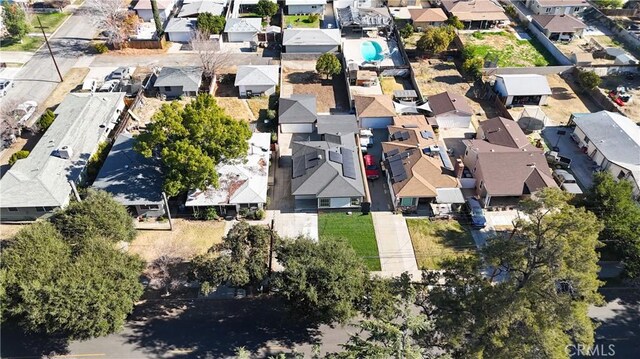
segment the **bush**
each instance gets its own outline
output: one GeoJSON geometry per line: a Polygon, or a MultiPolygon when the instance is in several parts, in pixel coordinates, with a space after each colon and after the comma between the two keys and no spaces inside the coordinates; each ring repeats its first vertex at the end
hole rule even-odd
{"type": "Polygon", "coordinates": [[[579,76],[578,74],[578,79],[581,86],[588,90],[591,90],[599,86],[601,82],[601,79],[595,72],[591,71],[580,71],[579,76]]]}
{"type": "Polygon", "coordinates": [[[319,15],[314,13],[315,14],[310,14],[308,17],[308,22],[310,23],[314,23],[318,21],[319,21],[319,15]]]}
{"type": "Polygon", "coordinates": [[[210,207],[206,209],[204,213],[204,219],[209,220],[218,220],[219,218],[219,216],[215,208],[211,207],[210,207]]]}
{"type": "Polygon", "coordinates": [[[255,210],[254,217],[257,220],[261,220],[265,218],[266,214],[266,212],[262,209],[260,209],[256,211],[255,210]]]}
{"type": "Polygon", "coordinates": [[[269,120],[274,120],[276,117],[276,111],[271,109],[268,109],[266,112],[266,118],[269,120]]]}
{"type": "Polygon", "coordinates": [[[31,151],[26,150],[22,150],[15,153],[10,157],[9,161],[9,165],[13,165],[17,160],[27,158],[30,152],[31,151]]]}
{"type": "Polygon", "coordinates": [[[277,133],[275,132],[271,132],[271,143],[277,143],[278,137],[277,138],[277,133]]]}
{"type": "Polygon", "coordinates": [[[94,44],[94,48],[97,53],[102,54],[107,52],[108,50],[108,48],[106,44],[102,42],[99,42],[94,44]]]}
{"type": "Polygon", "coordinates": [[[42,115],[38,121],[38,126],[40,129],[40,131],[45,131],[48,129],[55,119],[55,114],[49,109],[47,109],[42,115]]]}
{"type": "Polygon", "coordinates": [[[507,5],[505,8],[505,13],[511,17],[514,18],[517,16],[516,10],[514,6],[512,5],[507,5]]]}
{"type": "Polygon", "coordinates": [[[399,32],[401,37],[404,38],[408,38],[414,33],[414,29],[412,25],[410,24],[405,24],[405,26],[401,28],[399,32]]]}
{"type": "Polygon", "coordinates": [[[463,70],[471,79],[476,80],[480,79],[482,76],[482,69],[484,64],[484,60],[478,56],[473,58],[469,58],[465,60],[462,66],[463,70]]]}
{"type": "Polygon", "coordinates": [[[453,16],[445,20],[445,24],[453,27],[456,29],[460,30],[464,29],[464,24],[455,16],[453,16]]]}

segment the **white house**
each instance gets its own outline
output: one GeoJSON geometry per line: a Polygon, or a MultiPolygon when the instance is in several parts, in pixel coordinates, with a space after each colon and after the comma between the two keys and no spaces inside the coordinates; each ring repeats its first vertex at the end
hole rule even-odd
{"type": "Polygon", "coordinates": [[[606,111],[601,111],[596,113],[586,114],[573,114],[569,124],[576,124],[572,137],[584,150],[602,170],[606,170],[617,179],[627,179],[634,185],[634,196],[640,196],[640,128],[630,119],[620,114],[606,111]]]}
{"type": "Polygon", "coordinates": [[[188,43],[192,38],[195,32],[197,21],[196,19],[175,17],[170,19],[165,29],[165,33],[167,33],[169,40],[175,42],[188,43]]]}
{"type": "Polygon", "coordinates": [[[545,105],[547,101],[547,97],[553,94],[545,76],[534,74],[524,74],[520,75],[496,75],[495,90],[502,98],[505,106],[516,105],[545,105]]]}
{"type": "MultiPolygon", "coordinates": [[[[153,22],[154,20],[153,13],[150,0],[139,0],[133,8],[136,12],[140,18],[141,18],[146,22],[153,22]]],[[[166,21],[176,4],[176,0],[157,0],[158,11],[160,18],[162,22],[166,21]]]]}
{"type": "Polygon", "coordinates": [[[244,66],[239,66],[237,72],[235,82],[235,86],[238,87],[240,97],[250,97],[256,95],[270,95],[274,93],[275,89],[279,82],[279,66],[275,65],[246,65],[244,66]]]}
{"type": "Polygon", "coordinates": [[[261,18],[229,18],[226,23],[224,31],[227,36],[227,42],[238,42],[257,41],[257,34],[262,31],[262,22],[261,18]]]}
{"type": "Polygon", "coordinates": [[[526,6],[530,9],[537,15],[559,15],[563,14],[568,15],[577,15],[591,7],[587,0],[526,0],[526,6]]]}
{"type": "Polygon", "coordinates": [[[396,112],[391,97],[386,95],[373,95],[369,96],[355,96],[354,99],[356,114],[360,128],[374,128],[376,129],[385,128],[393,123],[393,118],[396,114],[396,112]]]}
{"type": "Polygon", "coordinates": [[[55,209],[67,207],[73,193],[75,186],[83,181],[89,159],[97,150],[100,143],[104,142],[117,123],[125,106],[124,99],[125,93],[120,92],[104,93],[74,93],[68,94],[54,112],[56,116],[54,121],[26,158],[17,161],[0,180],[0,220],[5,221],[32,221],[42,217],[50,216],[55,209]]]}
{"type": "Polygon", "coordinates": [[[463,96],[457,93],[447,91],[439,94],[433,95],[428,97],[428,102],[432,112],[435,117],[438,127],[443,128],[468,128],[470,124],[473,113],[472,109],[463,96]]]}
{"type": "Polygon", "coordinates": [[[313,14],[311,13],[319,14],[323,14],[326,2],[326,0],[286,0],[285,4],[287,8],[287,12],[289,15],[306,14],[313,14]]]}
{"type": "Polygon", "coordinates": [[[198,189],[192,190],[188,195],[185,206],[195,209],[212,207],[217,209],[221,215],[226,215],[230,212],[238,213],[242,208],[255,208],[262,209],[267,200],[271,137],[269,133],[253,133],[249,141],[249,149],[245,158],[219,164],[216,169],[219,175],[219,188],[210,187],[204,190],[198,189]]]}
{"type": "Polygon", "coordinates": [[[286,53],[334,53],[339,52],[341,41],[341,33],[339,29],[319,29],[297,28],[291,29],[284,29],[282,44],[286,53]]]}

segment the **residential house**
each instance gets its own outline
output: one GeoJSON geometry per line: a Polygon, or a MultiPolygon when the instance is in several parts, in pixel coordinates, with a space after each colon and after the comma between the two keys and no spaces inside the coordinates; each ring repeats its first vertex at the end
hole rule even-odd
{"type": "Polygon", "coordinates": [[[164,32],[167,34],[169,41],[177,42],[182,43],[186,43],[190,42],[194,35],[196,30],[197,20],[195,19],[184,17],[185,18],[175,17],[170,19],[165,28],[164,32]]]}
{"type": "Polygon", "coordinates": [[[568,15],[579,15],[591,6],[587,0],[526,0],[525,4],[535,15],[559,15],[563,14],[568,15]]]}
{"type": "Polygon", "coordinates": [[[240,97],[250,97],[258,95],[266,95],[268,96],[274,93],[279,81],[279,66],[275,65],[246,65],[244,66],[239,66],[237,72],[235,80],[235,86],[238,87],[240,97]]]}
{"type": "Polygon", "coordinates": [[[428,103],[435,118],[438,128],[468,128],[470,124],[473,111],[463,95],[447,91],[442,93],[434,95],[428,97],[428,103]]]}
{"type": "Polygon", "coordinates": [[[288,53],[336,53],[340,51],[341,37],[340,29],[317,29],[293,28],[283,30],[283,37],[282,44],[284,47],[283,52],[288,53]]]}
{"type": "Polygon", "coordinates": [[[532,21],[537,28],[544,33],[546,37],[553,41],[572,41],[576,37],[581,37],[586,26],[583,22],[570,15],[561,14],[563,15],[536,15],[532,16],[532,21]]]}
{"type": "Polygon", "coordinates": [[[197,1],[185,1],[182,6],[177,16],[182,17],[197,18],[199,14],[205,13],[209,13],[213,15],[219,16],[223,15],[225,8],[227,4],[226,0],[199,0],[197,1]]]}
{"type": "Polygon", "coordinates": [[[385,128],[393,123],[393,118],[396,114],[391,96],[385,95],[374,95],[366,96],[362,96],[354,96],[355,109],[360,128],[385,128]]]}
{"type": "Polygon", "coordinates": [[[269,173],[271,137],[269,133],[253,133],[249,141],[249,148],[246,157],[221,163],[216,168],[219,176],[217,188],[211,186],[204,190],[198,189],[190,191],[184,206],[197,210],[208,208],[215,208],[222,216],[235,215],[242,209],[262,209],[267,201],[267,196],[269,173]]]}
{"type": "Polygon", "coordinates": [[[390,7],[398,7],[417,6],[421,6],[421,1],[419,0],[388,0],[386,4],[390,7]]]}
{"type": "Polygon", "coordinates": [[[490,206],[494,202],[506,204],[515,204],[524,196],[528,196],[541,189],[548,187],[557,188],[543,151],[530,143],[527,137],[516,122],[501,117],[497,117],[480,122],[476,139],[463,141],[466,146],[465,154],[463,160],[464,165],[472,174],[476,181],[475,186],[476,192],[485,207],[490,206]]]}
{"type": "Polygon", "coordinates": [[[315,95],[300,94],[296,94],[286,98],[280,98],[279,105],[279,118],[278,122],[280,127],[280,132],[285,133],[313,133],[317,119],[317,104],[315,95]]]}
{"type": "Polygon", "coordinates": [[[640,196],[640,129],[633,120],[617,113],[606,111],[601,111],[596,113],[584,114],[573,114],[568,124],[576,126],[571,136],[600,169],[607,171],[616,178],[629,180],[633,184],[635,197],[640,196]]]}
{"type": "Polygon", "coordinates": [[[553,94],[545,76],[534,74],[524,74],[520,75],[496,75],[495,88],[505,106],[532,105],[545,105],[547,101],[547,97],[553,94]]]}
{"type": "Polygon", "coordinates": [[[338,9],[337,11],[339,24],[344,33],[362,33],[371,30],[378,30],[382,28],[387,28],[394,22],[389,12],[388,8],[384,7],[378,8],[370,8],[347,6],[348,7],[338,9]]]}
{"type": "Polygon", "coordinates": [[[160,161],[156,158],[146,158],[134,150],[135,139],[130,133],[124,133],[117,137],[92,187],[96,189],[105,191],[112,195],[114,200],[127,207],[129,211],[137,217],[160,217],[167,213],[162,189],[163,183],[160,161]]]}
{"type": "Polygon", "coordinates": [[[285,0],[286,10],[287,8],[287,14],[291,15],[310,14],[317,14],[321,15],[324,14],[324,11],[327,0],[285,0]]]}
{"type": "Polygon", "coordinates": [[[224,32],[227,36],[227,42],[240,42],[257,41],[257,36],[262,30],[262,18],[228,18],[225,27],[224,32]]]}
{"type": "MultiPolygon", "coordinates": [[[[141,19],[146,22],[153,22],[154,18],[150,0],[139,0],[133,8],[136,12],[141,19]]],[[[157,0],[158,13],[161,21],[164,22],[168,19],[171,12],[176,4],[176,0],[157,0]]]]}
{"type": "Polygon", "coordinates": [[[500,26],[509,20],[502,7],[492,0],[443,0],[442,5],[445,11],[448,16],[455,16],[465,25],[465,29],[486,29],[500,26]]]}
{"type": "Polygon", "coordinates": [[[292,157],[293,163],[291,185],[291,192],[294,197],[296,210],[335,209],[355,209],[360,207],[365,195],[363,179],[363,169],[359,159],[360,151],[356,145],[354,133],[341,133],[337,131],[323,134],[324,138],[304,141],[293,141],[292,146],[292,157]]]}
{"type": "Polygon", "coordinates": [[[116,125],[125,105],[124,100],[125,94],[120,92],[110,93],[72,93],[67,95],[54,112],[55,120],[32,150],[27,158],[19,160],[7,171],[0,181],[0,219],[5,222],[18,221],[30,221],[49,216],[57,209],[66,207],[77,184],[83,182],[88,161],[116,125]]]}
{"type": "Polygon", "coordinates": [[[168,98],[176,98],[182,96],[196,96],[201,85],[203,72],[202,68],[193,66],[189,66],[187,67],[163,67],[157,75],[154,86],[160,93],[168,98]]]}
{"type": "Polygon", "coordinates": [[[429,27],[437,27],[442,26],[447,19],[447,16],[441,8],[422,8],[418,9],[408,9],[411,16],[411,22],[414,27],[418,30],[425,29],[429,27]]]}
{"type": "Polygon", "coordinates": [[[388,126],[389,134],[389,141],[382,143],[382,160],[390,190],[391,199],[395,209],[405,212],[416,212],[418,207],[435,201],[440,189],[455,189],[459,191],[460,185],[445,149],[439,146],[433,129],[426,123],[424,116],[412,115],[394,117],[393,124],[388,126]]]}

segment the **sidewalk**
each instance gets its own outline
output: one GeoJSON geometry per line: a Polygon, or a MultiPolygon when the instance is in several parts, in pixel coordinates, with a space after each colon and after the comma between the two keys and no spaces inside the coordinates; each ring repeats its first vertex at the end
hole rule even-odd
{"type": "Polygon", "coordinates": [[[419,273],[411,240],[405,220],[402,215],[396,215],[390,212],[371,212],[372,216],[382,271],[385,277],[389,274],[398,275],[406,271],[413,273],[419,273]]]}
{"type": "Polygon", "coordinates": [[[23,64],[29,61],[36,52],[18,51],[2,51],[0,54],[0,62],[11,63],[18,63],[23,64]]]}

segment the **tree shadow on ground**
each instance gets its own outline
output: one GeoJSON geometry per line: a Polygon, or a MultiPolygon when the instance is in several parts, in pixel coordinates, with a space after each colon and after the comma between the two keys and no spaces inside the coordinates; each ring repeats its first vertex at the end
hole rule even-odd
{"type": "Polygon", "coordinates": [[[319,76],[316,72],[312,71],[308,71],[304,72],[299,72],[291,73],[287,75],[287,81],[292,84],[304,84],[317,83],[321,80],[319,76]]]}
{"type": "Polygon", "coordinates": [[[36,333],[25,333],[13,320],[2,323],[0,331],[0,357],[6,358],[13,357],[36,357],[45,356],[53,354],[58,355],[63,355],[68,353],[68,339],[61,337],[52,337],[44,334],[36,333]]]}
{"type": "Polygon", "coordinates": [[[564,87],[554,87],[550,89],[552,90],[552,96],[554,99],[561,100],[569,100],[577,97],[566,88],[564,87]]]}
{"type": "Polygon", "coordinates": [[[319,331],[317,326],[300,322],[291,317],[281,302],[272,298],[253,298],[251,299],[183,301],[172,302],[150,302],[136,308],[127,326],[131,333],[127,335],[127,342],[135,345],[148,354],[160,357],[169,351],[177,348],[186,349],[188,353],[176,355],[172,358],[189,357],[206,357],[219,358],[233,355],[236,348],[242,347],[254,353],[264,349],[267,344],[292,349],[295,345],[318,342],[319,331]]]}

